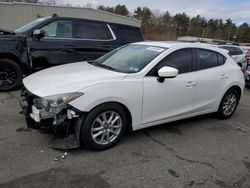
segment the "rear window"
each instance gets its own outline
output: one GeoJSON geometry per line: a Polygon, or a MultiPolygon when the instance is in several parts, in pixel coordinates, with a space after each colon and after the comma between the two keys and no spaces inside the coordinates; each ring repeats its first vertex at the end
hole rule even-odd
{"type": "Polygon", "coordinates": [[[105,40],[112,39],[111,35],[109,33],[108,28],[105,24],[96,22],[91,22],[81,21],[77,23],[76,28],[76,37],[79,38],[84,39],[88,39],[105,40]]]}

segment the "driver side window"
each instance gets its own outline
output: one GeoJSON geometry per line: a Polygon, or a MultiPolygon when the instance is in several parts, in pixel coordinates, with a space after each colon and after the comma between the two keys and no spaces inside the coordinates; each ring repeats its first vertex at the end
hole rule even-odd
{"type": "Polygon", "coordinates": [[[193,63],[193,59],[192,50],[191,48],[188,48],[184,49],[178,50],[174,52],[167,56],[162,60],[158,64],[149,74],[151,76],[157,76],[158,72],[158,70],[165,66],[167,66],[175,68],[179,70],[179,74],[191,72],[192,71],[193,63]]]}
{"type": "Polygon", "coordinates": [[[57,20],[59,21],[54,21],[48,24],[40,29],[45,31],[45,37],[63,38],[72,38],[72,21],[66,20],[57,20]]]}

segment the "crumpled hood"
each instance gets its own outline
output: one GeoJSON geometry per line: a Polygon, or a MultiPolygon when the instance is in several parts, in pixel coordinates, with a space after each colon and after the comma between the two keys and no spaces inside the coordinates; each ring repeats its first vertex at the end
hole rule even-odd
{"type": "Polygon", "coordinates": [[[127,74],[116,72],[92,65],[86,62],[79,62],[77,63],[73,63],[65,65],[58,66],[43,70],[39,72],[33,74],[23,79],[23,83],[27,90],[36,95],[40,97],[43,97],[60,94],[75,92],[93,85],[99,84],[106,81],[115,79],[119,80],[125,78],[127,74]]]}
{"type": "Polygon", "coordinates": [[[12,50],[18,50],[16,51],[21,52],[25,50],[24,48],[26,48],[26,38],[24,36],[20,35],[3,34],[1,35],[0,33],[0,48],[2,53],[3,51],[3,50],[7,52],[7,51],[12,50]]]}

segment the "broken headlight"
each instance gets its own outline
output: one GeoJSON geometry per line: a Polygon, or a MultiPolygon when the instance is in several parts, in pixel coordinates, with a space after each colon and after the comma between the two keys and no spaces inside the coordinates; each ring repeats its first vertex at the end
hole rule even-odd
{"type": "Polygon", "coordinates": [[[69,103],[74,100],[78,98],[84,94],[82,93],[77,92],[75,93],[69,93],[57,95],[50,96],[42,98],[38,98],[34,100],[34,105],[38,108],[58,107],[59,106],[64,107],[66,108],[69,103]]]}

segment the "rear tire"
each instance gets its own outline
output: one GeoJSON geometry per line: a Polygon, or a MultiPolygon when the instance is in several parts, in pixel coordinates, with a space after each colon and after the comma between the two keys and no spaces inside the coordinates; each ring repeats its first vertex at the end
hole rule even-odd
{"type": "Polygon", "coordinates": [[[20,84],[23,77],[23,72],[20,66],[15,62],[11,60],[7,59],[0,59],[0,91],[9,91],[17,88],[20,84]]]}
{"type": "Polygon", "coordinates": [[[87,115],[81,123],[81,142],[86,148],[96,150],[102,150],[107,149],[113,146],[120,141],[126,130],[127,124],[127,116],[124,110],[120,105],[113,103],[109,103],[98,106],[88,113],[87,115]]]}
{"type": "Polygon", "coordinates": [[[228,119],[233,115],[237,108],[239,101],[239,93],[234,89],[229,89],[225,94],[223,97],[218,110],[217,113],[218,117],[221,119],[228,119]]]}

